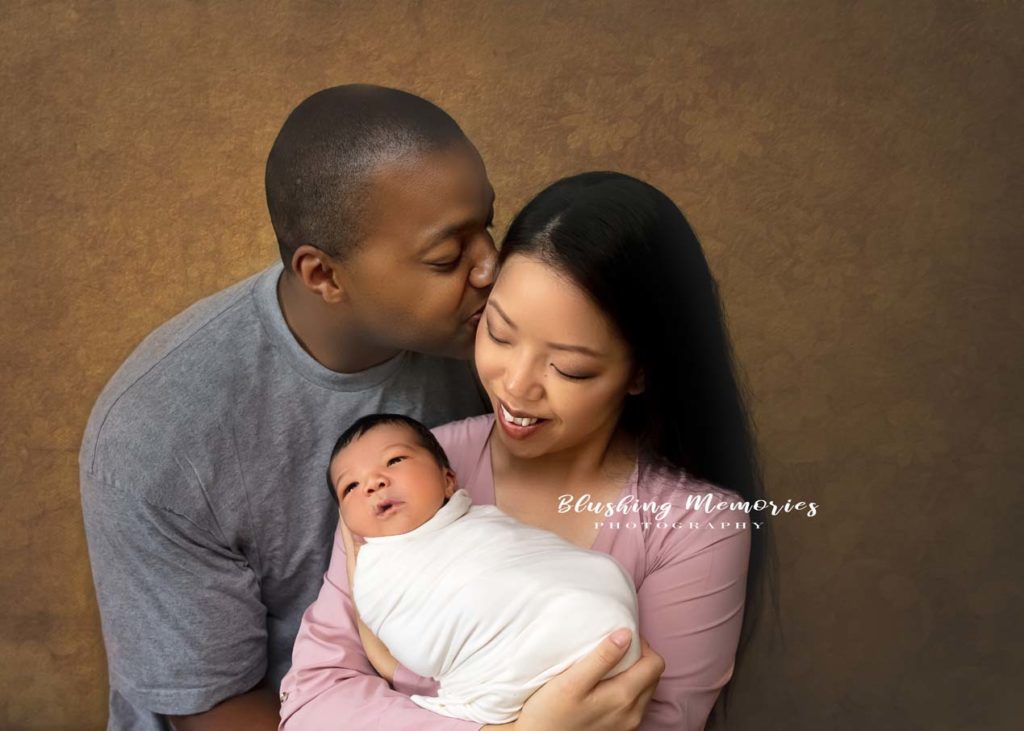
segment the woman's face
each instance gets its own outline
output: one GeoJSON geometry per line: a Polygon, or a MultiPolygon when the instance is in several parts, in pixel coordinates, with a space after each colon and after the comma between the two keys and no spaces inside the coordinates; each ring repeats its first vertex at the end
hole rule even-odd
{"type": "Polygon", "coordinates": [[[614,431],[627,394],[639,392],[628,346],[604,314],[576,284],[550,266],[524,255],[512,255],[503,265],[477,330],[475,350],[476,365],[495,412],[499,438],[511,454],[524,459],[587,446],[602,439],[605,445],[614,431]]]}

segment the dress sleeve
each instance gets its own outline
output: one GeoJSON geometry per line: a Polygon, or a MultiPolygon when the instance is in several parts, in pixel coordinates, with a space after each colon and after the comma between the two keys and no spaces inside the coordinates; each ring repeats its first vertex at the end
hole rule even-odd
{"type": "Polygon", "coordinates": [[[694,511],[680,515],[670,527],[653,527],[649,556],[650,568],[638,591],[640,634],[665,661],[666,667],[644,716],[641,731],[701,731],[721,689],[731,679],[743,617],[750,546],[750,516],[741,511],[722,511],[709,514],[694,511]],[[730,528],[720,528],[721,523],[730,523],[730,528]],[[691,520],[704,527],[691,527],[691,520]]]}
{"type": "Polygon", "coordinates": [[[267,667],[266,607],[262,604],[258,577],[243,555],[229,546],[210,521],[151,503],[142,492],[111,483],[83,470],[81,474],[82,510],[107,655],[111,687],[137,709],[159,714],[188,715],[205,711],[222,701],[250,690],[263,678],[267,667]]]}
{"type": "MultiPolygon", "coordinates": [[[[385,728],[389,731],[477,731],[481,724],[438,715],[413,703],[408,696],[391,688],[375,671],[365,654],[355,623],[355,613],[350,593],[345,550],[340,530],[335,536],[331,560],[318,598],[304,613],[293,649],[292,666],[281,685],[281,731],[328,731],[335,729],[350,731],[375,731],[385,728]]],[[[418,692],[429,690],[436,694],[435,684],[399,665],[395,675],[397,689],[418,692]]]]}

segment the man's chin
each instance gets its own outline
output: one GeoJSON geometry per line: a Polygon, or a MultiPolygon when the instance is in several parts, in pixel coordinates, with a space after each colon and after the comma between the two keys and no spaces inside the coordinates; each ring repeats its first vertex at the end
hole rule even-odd
{"type": "Polygon", "coordinates": [[[458,345],[453,345],[436,353],[436,355],[443,357],[460,360],[472,360],[474,353],[474,349],[472,341],[467,343],[458,345]]]}
{"type": "Polygon", "coordinates": [[[475,337],[461,336],[438,343],[421,343],[416,346],[407,349],[427,355],[462,360],[469,360],[473,357],[475,337]]]}

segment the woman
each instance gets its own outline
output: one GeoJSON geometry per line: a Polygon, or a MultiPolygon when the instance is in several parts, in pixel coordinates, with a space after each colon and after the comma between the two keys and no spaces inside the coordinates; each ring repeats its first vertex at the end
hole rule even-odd
{"type": "MultiPolygon", "coordinates": [[[[755,619],[765,541],[752,522],[768,525],[757,513],[731,508],[713,512],[686,504],[688,498],[710,495],[711,504],[762,497],[753,441],[734,372],[715,287],[699,244],[683,216],[667,197],[643,182],[617,173],[589,173],[561,180],[538,195],[514,220],[499,253],[500,272],[476,334],[476,366],[496,414],[448,424],[435,430],[463,486],[477,503],[492,503],[525,523],[545,528],[580,546],[609,553],[633,576],[638,596],[645,655],[622,675],[597,682],[619,658],[613,645],[603,645],[530,697],[517,721],[497,728],[536,730],[703,729],[720,691],[734,674],[738,644],[745,644],[755,619]],[[596,513],[586,507],[664,505],[665,511],[596,513]]],[[[305,618],[296,643],[295,664],[320,656],[309,648],[360,640],[352,624],[340,629],[325,621],[332,610],[323,594],[305,618]]],[[[380,719],[382,729],[476,729],[479,725],[434,715],[398,698],[380,719]]],[[[363,643],[375,664],[402,694],[431,694],[431,683],[381,656],[382,646],[362,628],[363,643]]],[[[367,682],[325,667],[299,668],[302,694],[330,693],[335,682],[367,682]]],[[[327,578],[339,589],[334,611],[351,610],[344,556],[337,549],[327,578]]],[[[354,557],[357,547],[346,534],[347,554],[354,557]]],[[[368,662],[356,670],[372,675],[368,662]]]]}

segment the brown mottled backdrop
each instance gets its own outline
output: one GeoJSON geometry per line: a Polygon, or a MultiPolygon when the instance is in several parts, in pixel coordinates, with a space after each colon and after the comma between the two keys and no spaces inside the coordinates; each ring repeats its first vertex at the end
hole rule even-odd
{"type": "Polygon", "coordinates": [[[1022,6],[1011,2],[409,2],[6,2],[0,8],[2,270],[0,468],[0,728],[101,728],[105,721],[105,666],[80,514],[76,461],[83,425],[100,387],[145,334],[188,304],[267,265],[277,256],[261,190],[264,156],[289,109],[317,88],[356,80],[412,89],[449,109],[481,149],[497,190],[499,230],[530,195],[558,176],[588,169],[618,169],[648,179],[669,193],[689,215],[720,283],[739,360],[747,375],[772,493],[819,502],[818,517],[777,517],[786,644],[761,642],[737,689],[734,729],[1011,728],[1022,680],[1020,543],[1022,444],[1022,148],[1022,6]]]}

